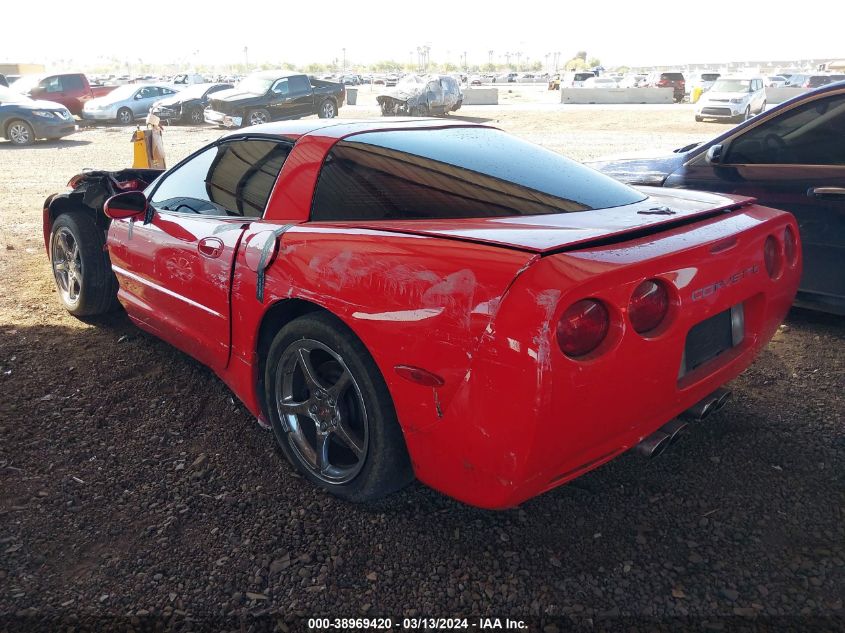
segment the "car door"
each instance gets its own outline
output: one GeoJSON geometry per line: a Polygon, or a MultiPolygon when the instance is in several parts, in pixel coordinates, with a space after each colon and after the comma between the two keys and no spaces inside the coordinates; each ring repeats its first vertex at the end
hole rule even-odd
{"type": "Polygon", "coordinates": [[[224,368],[228,362],[230,343],[230,293],[234,259],[243,233],[252,221],[260,220],[279,172],[290,150],[290,143],[264,139],[236,139],[221,141],[197,153],[167,173],[148,190],[150,207],[146,220],[112,220],[108,235],[108,245],[114,271],[120,283],[119,296],[130,316],[172,344],[214,369],[224,368]]]}
{"type": "Polygon", "coordinates": [[[135,94],[130,106],[135,116],[146,116],[152,104],[160,97],[161,93],[160,89],[155,86],[143,86],[135,94]]]}
{"type": "Polygon", "coordinates": [[[294,109],[293,100],[291,99],[289,78],[285,77],[275,81],[270,90],[270,101],[266,108],[270,114],[271,120],[277,120],[289,118],[293,115],[294,109]]]}
{"type": "Polygon", "coordinates": [[[304,116],[315,113],[315,108],[313,90],[309,79],[304,75],[294,75],[288,78],[290,104],[288,110],[291,116],[304,116]]]}
{"type": "Polygon", "coordinates": [[[845,297],[845,204],[845,90],[826,93],[743,130],[723,143],[721,162],[710,164],[702,153],[681,170],[667,179],[666,185],[755,196],[761,204],[793,212],[798,222],[803,245],[803,275],[799,291],[825,297],[845,297]]]}
{"type": "Polygon", "coordinates": [[[47,77],[41,80],[35,88],[31,92],[31,98],[51,101],[59,103],[66,107],[70,107],[64,91],[64,87],[61,75],[47,77]]]}

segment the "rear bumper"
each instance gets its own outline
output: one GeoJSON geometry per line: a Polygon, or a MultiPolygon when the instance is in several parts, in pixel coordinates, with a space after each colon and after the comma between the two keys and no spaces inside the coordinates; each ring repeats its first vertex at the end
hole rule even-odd
{"type": "Polygon", "coordinates": [[[405,435],[417,475],[425,483],[467,503],[491,509],[511,507],[589,471],[625,451],[745,370],[767,343],[791,306],[800,278],[800,261],[785,267],[777,279],[770,279],[762,260],[762,245],[768,235],[781,235],[788,224],[798,231],[791,215],[753,205],[731,214],[628,243],[544,257],[521,275],[503,301],[485,342],[475,353],[470,373],[438,423],[405,435]],[[555,327],[564,309],[584,296],[600,299],[611,313],[611,329],[605,342],[587,357],[577,360],[563,356],[555,340],[555,327]],[[681,371],[688,333],[694,326],[739,305],[745,320],[741,340],[714,358],[689,371],[681,371]],[[627,305],[634,287],[647,278],[657,278],[671,286],[672,306],[665,322],[647,337],[633,332],[627,321],[627,305]]]}

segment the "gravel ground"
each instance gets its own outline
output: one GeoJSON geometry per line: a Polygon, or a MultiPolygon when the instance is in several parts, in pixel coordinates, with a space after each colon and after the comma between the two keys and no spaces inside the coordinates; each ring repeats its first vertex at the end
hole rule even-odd
{"type": "MultiPolygon", "coordinates": [[[[596,630],[714,629],[843,630],[845,626],[845,480],[843,320],[795,309],[757,362],[733,383],[734,401],[657,460],[647,461],[630,454],[509,512],[487,512],[467,507],[416,484],[375,506],[351,506],[322,493],[294,474],[273,443],[212,373],[181,353],[132,327],[122,314],[96,326],[68,317],[56,299],[40,233],[40,203],[83,166],[119,168],[130,159],[129,128],[102,128],[80,132],[66,141],[22,149],[0,146],[0,368],[0,631],[121,628],[139,630],[304,630],[310,617],[468,616],[471,629],[481,616],[522,618],[531,630],[562,631],[575,623],[596,630]]],[[[461,116],[487,121],[580,159],[647,147],[681,145],[725,129],[717,124],[694,124],[688,108],[466,107],[461,116]]],[[[165,136],[170,163],[220,134],[208,128],[172,128],[165,136]]],[[[343,109],[343,117],[372,115],[372,105],[343,109]]]]}

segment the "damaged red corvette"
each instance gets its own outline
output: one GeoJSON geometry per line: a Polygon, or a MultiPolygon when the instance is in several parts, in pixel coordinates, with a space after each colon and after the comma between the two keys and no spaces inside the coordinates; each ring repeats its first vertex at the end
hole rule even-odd
{"type": "Polygon", "coordinates": [[[368,501],[398,489],[414,478],[464,502],[486,508],[508,508],[566,482],[633,448],[657,455],[685,426],[678,416],[701,418],[725,403],[724,385],[745,369],[771,337],[793,301],[800,275],[801,255],[796,224],[791,214],[756,205],[752,199],[664,189],[634,189],[570,160],[491,127],[441,121],[396,119],[387,121],[308,121],[267,124],[228,134],[167,171],[88,171],[71,180],[72,192],[51,196],[44,207],[44,236],[61,299],[72,315],[97,315],[122,305],[134,323],[210,366],[264,425],[270,425],[286,456],[310,481],[347,500],[368,501]]]}

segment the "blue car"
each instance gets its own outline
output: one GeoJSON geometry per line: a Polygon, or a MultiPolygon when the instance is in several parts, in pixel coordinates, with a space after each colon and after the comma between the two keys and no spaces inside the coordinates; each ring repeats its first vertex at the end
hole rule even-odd
{"type": "Polygon", "coordinates": [[[594,162],[591,166],[629,184],[703,190],[754,196],[761,204],[793,212],[799,224],[803,247],[803,275],[796,301],[798,305],[845,316],[845,80],[794,97],[708,141],[679,148],[669,155],[594,162]]]}
{"type": "Polygon", "coordinates": [[[57,139],[76,132],[76,120],[66,107],[58,103],[47,101],[34,100],[0,85],[0,134],[17,146],[31,145],[37,138],[57,139]]]}

